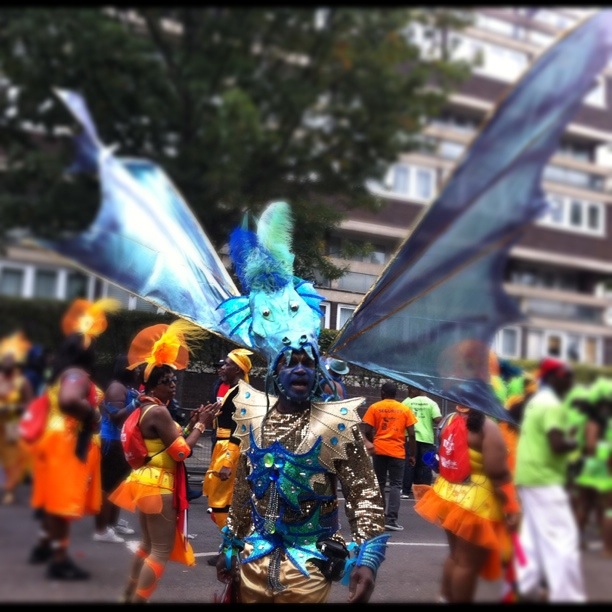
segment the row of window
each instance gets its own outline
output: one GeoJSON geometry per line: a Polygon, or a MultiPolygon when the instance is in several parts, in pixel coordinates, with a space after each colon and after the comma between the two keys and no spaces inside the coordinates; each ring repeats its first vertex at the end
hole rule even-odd
{"type": "MultiPolygon", "coordinates": [[[[605,205],[600,202],[592,202],[572,197],[549,193],[547,199],[550,209],[540,218],[536,222],[542,224],[600,236],[605,236],[605,205]]],[[[418,202],[429,202],[434,198],[437,189],[436,178],[436,173],[434,169],[405,163],[394,164],[390,170],[385,180],[384,186],[387,192],[405,197],[418,202]]],[[[552,173],[558,179],[561,175],[567,177],[571,174],[586,177],[588,173],[565,170],[561,173],[559,168],[552,166],[548,166],[544,174],[546,178],[552,178],[552,173]]]]}
{"type": "Polygon", "coordinates": [[[603,343],[601,338],[588,335],[550,330],[523,329],[518,327],[508,327],[499,331],[494,340],[492,348],[499,357],[511,359],[521,358],[521,352],[522,334],[526,334],[526,351],[524,357],[527,359],[538,360],[546,356],[600,366],[602,362],[603,343]]]}
{"type": "Polygon", "coordinates": [[[78,298],[84,298],[92,300],[102,296],[117,298],[128,310],[158,311],[157,307],[142,299],[106,281],[99,281],[94,277],[75,270],[38,268],[32,264],[0,263],[0,296],[41,299],[53,299],[69,301],[78,298]]]}
{"type": "MultiPolygon", "coordinates": [[[[517,81],[529,67],[534,58],[527,52],[474,38],[463,33],[454,32],[448,37],[454,60],[463,60],[470,64],[474,73],[509,83],[517,81]]],[[[407,30],[408,38],[420,48],[423,57],[433,60],[439,58],[442,41],[442,34],[430,30],[421,24],[413,23],[407,30]]],[[[584,97],[583,103],[606,109],[606,96],[605,77],[599,76],[594,86],[584,97]]],[[[530,33],[534,43],[546,48],[553,42],[553,38],[534,31],[530,33]]],[[[503,33],[513,38],[527,37],[520,27],[513,24],[508,23],[502,27],[508,30],[503,33]]],[[[479,15],[479,25],[484,24],[484,29],[491,29],[491,24],[495,24],[499,32],[502,21],[479,15]]]]}
{"type": "MultiPolygon", "coordinates": [[[[602,340],[594,336],[550,330],[523,329],[519,327],[507,327],[500,330],[496,335],[492,344],[492,348],[496,354],[503,358],[512,359],[519,359],[523,357],[521,350],[522,333],[526,333],[526,359],[538,360],[546,356],[593,365],[602,365],[602,340]]],[[[341,329],[355,310],[355,306],[343,304],[336,304],[337,329],[341,329]]],[[[325,302],[321,304],[324,311],[322,327],[330,328],[330,304],[325,302]]]]}

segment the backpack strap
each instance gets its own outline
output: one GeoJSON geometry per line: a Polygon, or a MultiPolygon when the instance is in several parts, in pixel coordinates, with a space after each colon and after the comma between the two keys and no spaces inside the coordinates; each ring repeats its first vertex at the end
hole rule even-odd
{"type": "MultiPolygon", "coordinates": [[[[141,406],[141,413],[138,421],[139,425],[142,419],[149,410],[155,406],[160,404],[152,402],[144,406],[141,406]]],[[[166,446],[159,451],[150,456],[147,456],[145,463],[147,463],[154,457],[165,451],[166,446]]]]}

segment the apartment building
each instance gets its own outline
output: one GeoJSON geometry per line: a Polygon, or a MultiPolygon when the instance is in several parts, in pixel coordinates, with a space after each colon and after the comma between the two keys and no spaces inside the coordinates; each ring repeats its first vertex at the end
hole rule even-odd
{"type": "MultiPolygon", "coordinates": [[[[515,299],[527,319],[499,330],[492,348],[504,358],[537,359],[549,355],[593,365],[612,365],[612,294],[606,294],[605,284],[612,279],[612,194],[609,187],[612,122],[611,71],[607,68],[566,130],[558,150],[545,169],[542,184],[551,207],[548,213],[532,225],[511,252],[505,274],[505,291],[515,299]]],[[[354,210],[329,243],[329,255],[338,263],[349,264],[350,272],[320,291],[327,297],[325,326],[339,330],[436,194],[475,135],[487,114],[540,53],[564,31],[593,10],[562,8],[492,8],[476,9],[474,25],[455,36],[457,54],[467,59],[481,58],[469,81],[451,96],[444,113],[425,128],[424,137],[431,147],[401,157],[388,173],[384,183],[373,188],[385,202],[382,212],[374,214],[354,210]],[[342,242],[369,243],[374,247],[368,256],[349,261],[339,258],[342,242]]],[[[415,26],[410,32],[416,41],[426,45],[426,40],[415,26]]]]}
{"type": "MultiPolygon", "coordinates": [[[[505,275],[505,290],[516,300],[527,319],[498,331],[493,347],[501,357],[538,359],[547,354],[594,365],[612,365],[612,294],[606,294],[605,285],[612,277],[612,193],[610,189],[612,126],[612,71],[604,72],[565,132],[559,149],[545,169],[543,186],[551,206],[550,211],[533,225],[511,251],[505,275]]],[[[390,169],[383,183],[372,188],[386,202],[380,213],[353,210],[329,242],[328,255],[340,265],[349,265],[349,272],[339,280],[317,287],[325,297],[323,327],[340,329],[437,193],[482,124],[483,119],[535,58],[563,32],[595,9],[569,8],[493,7],[474,9],[474,26],[453,35],[458,57],[481,59],[470,80],[451,96],[443,114],[427,126],[422,137],[431,146],[403,156],[390,169]],[[372,244],[371,253],[356,260],[341,259],[343,241],[372,244]]],[[[15,246],[0,261],[0,295],[70,299],[78,295],[93,299],[103,296],[117,296],[128,309],[157,309],[151,304],[79,269],[56,255],[15,246]]],[[[426,50],[428,40],[416,25],[410,24],[406,32],[426,50]]]]}

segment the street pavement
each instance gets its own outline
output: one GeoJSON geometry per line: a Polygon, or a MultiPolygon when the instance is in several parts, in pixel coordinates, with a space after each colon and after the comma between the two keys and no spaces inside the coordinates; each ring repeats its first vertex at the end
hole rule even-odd
{"type": "MultiPolygon", "coordinates": [[[[17,502],[14,506],[0,506],[0,603],[118,603],[131,561],[132,551],[138,540],[138,524],[135,515],[124,511],[122,515],[137,532],[124,543],[93,542],[94,518],[89,516],[75,522],[72,528],[70,551],[76,562],[93,574],[90,580],[78,582],[49,581],[45,576],[45,566],[29,565],[27,561],[30,549],[35,543],[38,527],[29,504],[30,487],[23,484],[18,491],[17,502]]],[[[399,521],[405,527],[404,531],[391,533],[385,561],[379,571],[375,590],[369,603],[435,603],[439,594],[439,584],[442,566],[448,548],[442,530],[425,521],[415,513],[413,500],[402,500],[399,521]]],[[[169,563],[156,591],[151,598],[151,603],[212,603],[215,592],[220,592],[222,586],[216,579],[215,568],[205,562],[216,553],[220,540],[218,530],[206,512],[206,497],[192,501],[189,513],[189,531],[197,562],[195,567],[187,567],[173,562],[169,563]]],[[[603,557],[593,528],[590,538],[591,548],[583,553],[583,564],[589,603],[612,603],[612,559],[603,557]]],[[[500,601],[502,582],[479,581],[476,603],[495,603],[500,601]]],[[[334,582],[329,603],[345,603],[349,588],[334,582]]],[[[342,531],[347,535],[347,521],[341,508],[342,531]]]]}

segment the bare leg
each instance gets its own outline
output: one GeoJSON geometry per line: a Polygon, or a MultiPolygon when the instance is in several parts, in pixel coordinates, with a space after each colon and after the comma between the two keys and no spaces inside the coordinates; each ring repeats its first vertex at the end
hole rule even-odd
{"type": "Polygon", "coordinates": [[[451,580],[451,596],[448,600],[453,603],[465,603],[473,602],[475,594],[480,570],[486,561],[490,551],[480,547],[460,538],[456,538],[455,548],[453,556],[453,566],[451,580]]]}

